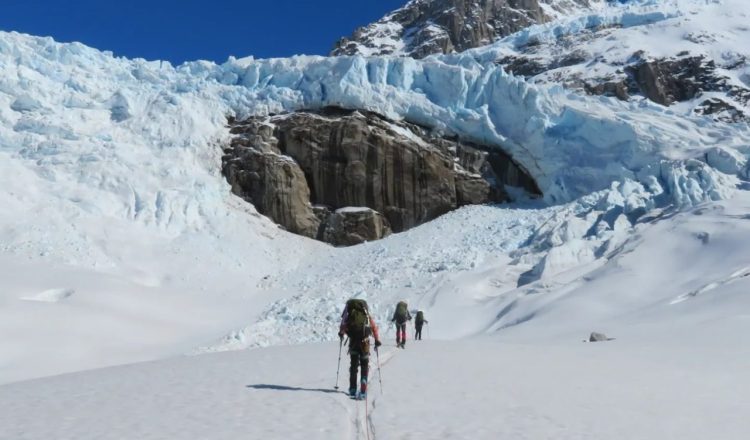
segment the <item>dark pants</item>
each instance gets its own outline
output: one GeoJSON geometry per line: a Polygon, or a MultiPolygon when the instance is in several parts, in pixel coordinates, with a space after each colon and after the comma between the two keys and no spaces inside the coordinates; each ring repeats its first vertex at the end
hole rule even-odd
{"type": "Polygon", "coordinates": [[[422,331],[423,323],[416,323],[415,326],[415,340],[420,340],[423,338],[421,337],[422,331]]]}
{"type": "Polygon", "coordinates": [[[396,322],[396,339],[397,345],[406,342],[406,322],[396,322]]]}
{"type": "Polygon", "coordinates": [[[366,392],[367,386],[369,367],[369,341],[350,341],[349,353],[350,355],[350,363],[349,390],[356,390],[358,368],[361,367],[361,371],[360,392],[366,392]]]}

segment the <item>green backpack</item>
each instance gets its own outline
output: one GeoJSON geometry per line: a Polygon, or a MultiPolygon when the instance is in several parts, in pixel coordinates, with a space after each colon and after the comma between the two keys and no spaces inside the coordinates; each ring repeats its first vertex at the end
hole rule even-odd
{"type": "Polygon", "coordinates": [[[363,339],[370,336],[371,332],[369,315],[368,310],[368,306],[365,300],[359,299],[351,299],[346,302],[347,318],[347,334],[351,340],[356,340],[363,339]]]}
{"type": "Polygon", "coordinates": [[[424,321],[424,315],[423,311],[418,311],[416,315],[416,322],[418,322],[419,323],[424,321]]]}
{"type": "Polygon", "coordinates": [[[408,307],[406,303],[407,302],[401,301],[397,304],[396,309],[396,311],[394,315],[397,319],[398,321],[402,322],[407,320],[408,312],[408,307]]]}

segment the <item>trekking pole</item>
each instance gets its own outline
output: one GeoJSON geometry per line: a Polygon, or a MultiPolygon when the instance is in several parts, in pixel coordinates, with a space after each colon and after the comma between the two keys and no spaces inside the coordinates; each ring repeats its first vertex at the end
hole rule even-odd
{"type": "Polygon", "coordinates": [[[379,382],[381,390],[381,394],[383,394],[382,377],[382,373],[381,366],[379,358],[379,351],[378,347],[375,347],[377,361],[378,367],[378,372],[379,382]]]}
{"type": "Polygon", "coordinates": [[[339,388],[338,384],[340,367],[341,355],[343,343],[343,338],[340,339],[340,344],[338,358],[338,363],[336,377],[336,383],[334,387],[335,390],[338,390],[339,388]]]}

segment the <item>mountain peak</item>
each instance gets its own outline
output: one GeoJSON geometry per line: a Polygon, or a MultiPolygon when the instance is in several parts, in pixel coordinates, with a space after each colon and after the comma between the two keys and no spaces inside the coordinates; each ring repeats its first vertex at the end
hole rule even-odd
{"type": "Polygon", "coordinates": [[[561,15],[589,8],[602,2],[599,0],[412,0],[401,8],[385,16],[376,22],[358,29],[349,37],[340,39],[330,54],[335,55],[395,55],[422,58],[431,54],[459,52],[491,43],[496,39],[518,31],[530,25],[547,22],[561,15]]]}

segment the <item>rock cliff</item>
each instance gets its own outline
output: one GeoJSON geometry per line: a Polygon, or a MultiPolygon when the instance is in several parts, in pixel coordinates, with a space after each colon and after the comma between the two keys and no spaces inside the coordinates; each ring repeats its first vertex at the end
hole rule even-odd
{"type": "Polygon", "coordinates": [[[540,193],[531,177],[500,150],[434,135],[426,128],[404,122],[391,121],[374,113],[333,108],[327,108],[320,111],[306,111],[230,122],[231,132],[235,135],[223,158],[223,171],[235,194],[254,204],[257,210],[292,232],[338,245],[349,245],[380,238],[390,233],[404,231],[466,204],[496,203],[511,200],[505,185],[521,188],[532,195],[540,193]]]}

